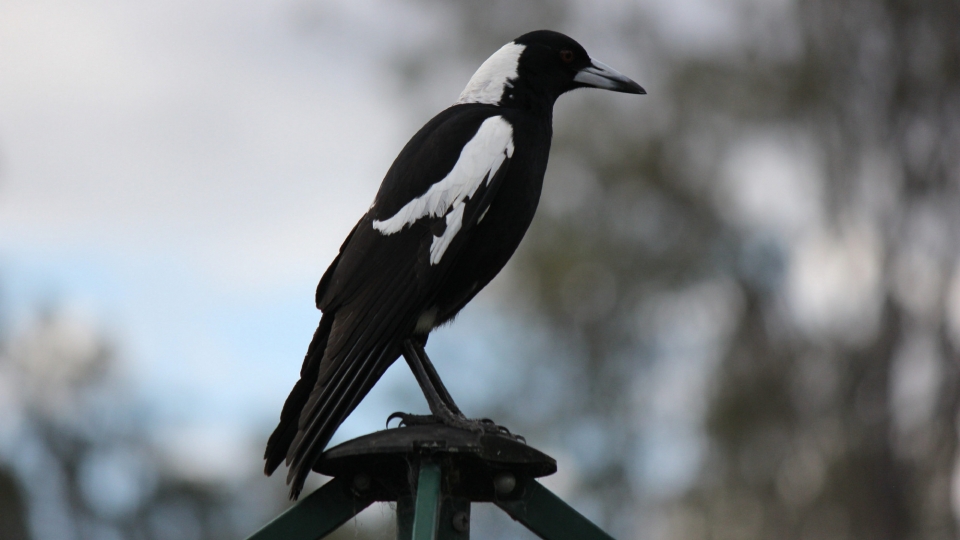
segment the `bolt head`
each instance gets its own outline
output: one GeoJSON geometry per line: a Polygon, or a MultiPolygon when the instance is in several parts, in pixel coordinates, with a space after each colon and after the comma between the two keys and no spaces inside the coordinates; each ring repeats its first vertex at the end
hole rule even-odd
{"type": "Polygon", "coordinates": [[[454,529],[458,532],[464,533],[469,531],[470,517],[468,513],[464,511],[458,511],[453,514],[452,519],[452,525],[454,529]]]}
{"type": "Polygon", "coordinates": [[[515,475],[513,473],[505,471],[497,474],[494,479],[494,486],[495,490],[498,494],[505,495],[511,493],[515,488],[517,483],[515,475]]]}
{"type": "Polygon", "coordinates": [[[365,473],[359,473],[353,477],[353,486],[355,490],[359,492],[363,492],[370,488],[371,483],[371,479],[369,475],[365,473]]]}

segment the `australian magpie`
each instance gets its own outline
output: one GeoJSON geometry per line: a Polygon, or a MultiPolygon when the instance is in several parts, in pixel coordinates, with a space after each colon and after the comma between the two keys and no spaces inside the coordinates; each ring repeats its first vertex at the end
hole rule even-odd
{"type": "Polygon", "coordinates": [[[316,305],[323,313],[305,357],[299,378],[283,407],[279,424],[269,439],[265,454],[265,472],[269,475],[285,460],[289,468],[287,480],[294,500],[299,495],[305,479],[336,430],[398,356],[404,355],[428,401],[432,420],[467,429],[489,429],[490,423],[465,418],[446,391],[424,350],[430,330],[451,320],[506,264],[526,232],[538,204],[552,137],[552,110],[557,97],[570,90],[589,87],[636,94],[646,93],[639,85],[608,66],[591,58],[579,43],[560,33],[543,30],[528,33],[503,46],[484,62],[469,81],[456,103],[430,120],[406,144],[387,173],[371,207],[352,230],[317,286],[316,305]]]}

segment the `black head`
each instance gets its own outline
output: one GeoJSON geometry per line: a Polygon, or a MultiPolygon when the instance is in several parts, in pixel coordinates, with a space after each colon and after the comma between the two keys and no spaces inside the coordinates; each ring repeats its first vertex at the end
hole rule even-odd
{"type": "Polygon", "coordinates": [[[505,106],[531,106],[538,103],[551,106],[559,95],[577,88],[592,87],[627,93],[642,94],[646,93],[638,84],[603,63],[592,59],[581,45],[567,35],[547,30],[540,30],[525,34],[504,46],[482,64],[463,92],[458,103],[487,103],[505,106]]]}

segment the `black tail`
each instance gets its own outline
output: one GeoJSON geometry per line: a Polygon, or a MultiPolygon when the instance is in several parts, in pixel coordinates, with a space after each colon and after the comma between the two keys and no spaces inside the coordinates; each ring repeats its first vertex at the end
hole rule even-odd
{"type": "Polygon", "coordinates": [[[409,284],[416,283],[415,267],[411,265],[392,272],[383,272],[378,267],[376,279],[365,280],[363,287],[349,292],[349,302],[323,302],[328,286],[333,286],[332,270],[328,270],[318,287],[318,297],[324,313],[305,358],[300,378],[284,405],[280,423],[269,440],[265,456],[265,473],[270,474],[285,460],[289,468],[287,480],[291,487],[291,498],[296,499],[302,489],[305,479],[317,462],[336,430],[370,390],[390,364],[400,355],[399,341],[415,324],[413,317],[420,315],[415,308],[419,288],[409,284]]]}
{"type": "MultiPolygon", "coordinates": [[[[300,378],[284,404],[280,422],[267,442],[265,472],[270,476],[285,460],[289,468],[287,483],[291,485],[290,498],[296,500],[301,492],[305,479],[327,444],[339,426],[370,390],[386,369],[400,354],[399,349],[380,340],[381,332],[356,332],[351,335],[349,352],[360,353],[351,361],[344,361],[349,354],[333,354],[337,361],[328,358],[327,362],[322,362],[325,353],[330,354],[328,346],[334,318],[332,314],[323,316],[306,355],[300,378]],[[365,338],[372,338],[374,345],[354,347],[365,338]]],[[[333,350],[340,349],[334,343],[333,350]]]]}
{"type": "Polygon", "coordinates": [[[292,390],[283,407],[280,421],[277,427],[269,438],[264,456],[266,461],[264,470],[267,475],[271,475],[284,460],[289,448],[297,433],[300,414],[316,384],[322,359],[332,325],[333,313],[323,315],[305,356],[299,379],[292,390]]]}

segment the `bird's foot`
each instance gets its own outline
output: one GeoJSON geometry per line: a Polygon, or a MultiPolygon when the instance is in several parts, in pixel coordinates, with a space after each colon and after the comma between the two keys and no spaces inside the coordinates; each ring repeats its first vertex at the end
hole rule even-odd
{"type": "Polygon", "coordinates": [[[492,419],[486,418],[482,418],[480,419],[465,419],[466,421],[479,424],[480,428],[483,432],[496,434],[512,438],[525,444],[526,442],[525,438],[521,435],[512,433],[507,427],[496,424],[492,419]]]}
{"type": "Polygon", "coordinates": [[[390,426],[390,422],[395,419],[399,419],[400,420],[397,427],[405,427],[436,424],[441,422],[435,415],[418,415],[409,413],[395,412],[388,416],[386,423],[388,429],[390,426]]]}
{"type": "Polygon", "coordinates": [[[453,414],[440,416],[436,415],[418,415],[400,412],[394,412],[387,418],[387,426],[394,419],[399,419],[400,421],[397,427],[404,427],[424,425],[440,424],[477,433],[495,434],[512,438],[526,444],[525,438],[519,435],[511,433],[506,427],[497,424],[489,418],[469,419],[462,415],[453,414]]]}

